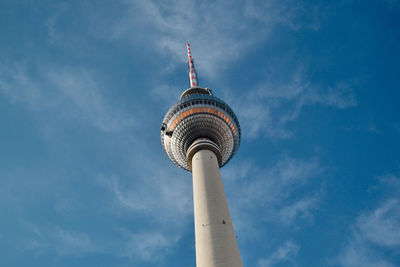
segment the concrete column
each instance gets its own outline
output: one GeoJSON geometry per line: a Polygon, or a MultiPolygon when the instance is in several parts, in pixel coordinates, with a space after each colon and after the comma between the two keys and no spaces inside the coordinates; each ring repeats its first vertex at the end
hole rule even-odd
{"type": "Polygon", "coordinates": [[[242,267],[240,255],[227,203],[219,167],[218,158],[217,159],[216,152],[206,148],[196,151],[191,159],[193,179],[194,205],[195,228],[196,248],[196,263],[197,267],[242,267]]]}

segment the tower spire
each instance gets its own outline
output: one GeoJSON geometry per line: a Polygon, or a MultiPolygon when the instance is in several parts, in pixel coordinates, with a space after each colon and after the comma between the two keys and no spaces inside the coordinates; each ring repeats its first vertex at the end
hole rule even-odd
{"type": "Polygon", "coordinates": [[[192,57],[191,52],[190,44],[188,42],[187,44],[188,60],[189,71],[190,87],[196,87],[198,86],[197,75],[194,66],[194,62],[192,57]]]}

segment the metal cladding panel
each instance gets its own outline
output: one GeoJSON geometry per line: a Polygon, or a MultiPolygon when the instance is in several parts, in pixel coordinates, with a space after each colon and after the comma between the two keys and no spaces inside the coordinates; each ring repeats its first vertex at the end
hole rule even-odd
{"type": "Polygon", "coordinates": [[[221,166],[225,165],[233,156],[239,147],[241,134],[240,126],[237,118],[232,109],[226,103],[214,96],[202,94],[193,94],[183,98],[170,108],[163,121],[161,135],[161,140],[163,148],[170,159],[177,165],[185,170],[189,170],[186,158],[186,153],[190,145],[198,138],[207,138],[216,143],[221,151],[222,162],[221,166]]]}

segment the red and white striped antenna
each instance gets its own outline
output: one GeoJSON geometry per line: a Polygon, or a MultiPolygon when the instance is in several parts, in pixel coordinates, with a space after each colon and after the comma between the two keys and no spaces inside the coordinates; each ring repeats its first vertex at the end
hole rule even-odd
{"type": "Polygon", "coordinates": [[[191,44],[187,43],[188,61],[189,71],[190,87],[196,87],[198,86],[197,75],[194,66],[194,62],[191,53],[190,45],[191,44]]]}

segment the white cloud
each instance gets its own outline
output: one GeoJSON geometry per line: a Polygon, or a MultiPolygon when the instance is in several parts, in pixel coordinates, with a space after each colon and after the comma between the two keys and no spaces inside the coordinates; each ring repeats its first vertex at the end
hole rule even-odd
{"type": "Polygon", "coordinates": [[[132,40],[132,42],[140,42],[137,37],[139,31],[142,39],[148,40],[150,46],[154,45],[158,52],[171,54],[182,61],[186,59],[184,46],[188,41],[192,44],[199,72],[208,77],[213,78],[217,77],[217,71],[226,67],[231,62],[241,57],[254,46],[258,45],[264,40],[268,38],[271,30],[278,25],[283,25],[295,30],[303,28],[317,29],[317,17],[318,9],[294,2],[270,0],[263,3],[249,0],[241,1],[214,1],[197,3],[189,1],[180,0],[163,2],[126,0],[127,10],[125,15],[114,26],[112,33],[113,38],[132,40]]]}
{"type": "Polygon", "coordinates": [[[297,254],[300,248],[297,244],[290,240],[289,240],[285,242],[285,244],[276,249],[273,253],[266,258],[264,259],[259,260],[258,265],[258,266],[263,267],[268,267],[273,266],[278,263],[285,262],[293,262],[293,259],[297,254]]]}
{"type": "MultiPolygon", "coordinates": [[[[239,191],[247,194],[249,198],[243,198],[243,200],[251,202],[256,198],[259,202],[261,200],[267,203],[274,203],[286,198],[294,191],[300,187],[306,185],[310,180],[319,176],[322,172],[322,168],[317,160],[313,158],[309,160],[303,160],[290,157],[284,157],[275,163],[275,165],[268,169],[261,169],[254,166],[251,168],[246,167],[249,171],[246,176],[252,178],[247,181],[238,181],[238,183],[245,182],[246,186],[239,191]]],[[[239,166],[230,166],[230,172],[227,176],[231,175],[238,168],[242,168],[239,166]]]]}
{"type": "Polygon", "coordinates": [[[0,92],[13,103],[23,105],[30,110],[37,111],[43,110],[48,111],[49,118],[53,117],[56,121],[65,118],[70,119],[87,121],[92,125],[102,131],[113,132],[119,131],[134,126],[137,121],[118,107],[115,107],[108,103],[104,96],[105,89],[98,81],[98,76],[95,72],[81,68],[72,68],[64,67],[56,68],[44,67],[36,72],[24,64],[15,64],[11,66],[0,65],[0,92]]]}
{"type": "Polygon", "coordinates": [[[80,257],[88,253],[98,252],[102,250],[97,244],[93,242],[90,236],[86,233],[67,230],[60,227],[56,227],[52,226],[39,228],[39,226],[31,224],[27,224],[30,237],[24,240],[25,249],[32,250],[39,254],[54,253],[61,256],[69,256],[80,257]]]}
{"type": "Polygon", "coordinates": [[[309,82],[304,68],[299,68],[291,74],[287,74],[288,78],[283,81],[269,79],[261,82],[256,90],[248,90],[246,94],[240,97],[230,99],[235,106],[237,114],[240,114],[241,124],[245,136],[251,138],[255,138],[261,135],[275,139],[289,138],[294,134],[287,125],[299,117],[304,107],[315,105],[328,106],[343,109],[355,106],[356,102],[353,89],[349,83],[343,82],[337,82],[334,86],[327,88],[322,88],[309,82]]]}
{"type": "Polygon", "coordinates": [[[56,29],[56,27],[57,21],[61,14],[67,10],[68,4],[66,3],[59,3],[55,5],[55,12],[46,20],[45,25],[47,29],[49,43],[51,44],[55,44],[56,42],[60,40],[59,32],[56,29]]]}
{"type": "Polygon", "coordinates": [[[390,199],[370,213],[368,214],[364,214],[359,217],[357,225],[360,231],[360,232],[364,233],[365,238],[369,241],[380,246],[389,247],[400,247],[400,199],[390,199]]]}
{"type": "MultiPolygon", "coordinates": [[[[108,206],[103,208],[112,216],[127,216],[137,218],[145,217],[145,223],[138,229],[119,228],[116,230],[124,236],[123,241],[116,246],[118,253],[121,257],[138,258],[143,261],[154,262],[162,261],[165,256],[173,251],[184,232],[185,227],[192,227],[193,211],[191,179],[191,175],[178,169],[168,167],[165,169],[161,166],[150,168],[142,168],[141,165],[150,166],[142,162],[137,162],[137,166],[131,170],[133,177],[101,176],[99,180],[100,184],[108,191],[110,199],[107,200],[108,206]],[[150,229],[143,225],[151,224],[150,229]]],[[[151,161],[153,165],[156,160],[152,160],[149,156],[145,161],[151,161]]],[[[107,193],[103,196],[107,197],[107,193]]]]}
{"type": "Polygon", "coordinates": [[[313,219],[312,212],[318,208],[320,197],[320,184],[322,180],[318,178],[323,174],[324,170],[317,159],[313,158],[306,160],[298,159],[286,156],[276,162],[270,168],[261,168],[247,162],[247,163],[226,166],[223,170],[224,183],[226,187],[231,205],[230,207],[236,230],[239,236],[246,238],[250,240],[260,234],[260,232],[265,231],[268,227],[260,227],[260,223],[266,225],[270,223],[286,228],[296,223],[297,227],[301,227],[301,222],[311,223],[313,219]],[[317,189],[311,189],[314,184],[318,184],[317,189]]]}
{"type": "Polygon", "coordinates": [[[177,238],[171,238],[166,236],[162,233],[154,232],[155,231],[136,234],[132,234],[125,230],[123,230],[124,235],[128,237],[128,240],[123,247],[121,253],[121,257],[138,257],[142,260],[152,262],[156,262],[160,260],[167,254],[171,252],[171,248],[175,245],[178,240],[177,238]]]}
{"type": "Polygon", "coordinates": [[[178,176],[177,172],[172,172],[161,168],[152,170],[142,170],[138,166],[134,180],[129,177],[124,180],[116,176],[101,177],[100,181],[112,195],[118,207],[122,209],[127,209],[131,212],[136,212],[146,214],[153,217],[154,222],[162,224],[172,218],[181,218],[178,223],[174,222],[173,224],[178,226],[187,221],[188,217],[193,212],[192,201],[192,191],[190,177],[188,172],[185,178],[185,172],[178,170],[182,173],[178,176]]]}
{"type": "Polygon", "coordinates": [[[361,266],[366,267],[392,267],[396,266],[381,258],[368,248],[365,247],[363,241],[356,240],[349,244],[344,249],[340,255],[338,260],[339,266],[348,267],[357,267],[361,266]]]}
{"type": "Polygon", "coordinates": [[[96,250],[96,248],[93,243],[90,237],[85,233],[73,232],[58,228],[56,232],[56,235],[61,245],[57,249],[61,255],[66,254],[79,254],[83,253],[92,252],[96,250]]]}
{"type": "Polygon", "coordinates": [[[165,233],[154,231],[149,232],[143,231],[139,231],[133,232],[124,228],[119,228],[113,229],[115,237],[104,240],[100,238],[94,238],[85,232],[71,231],[58,226],[47,226],[45,227],[32,224],[25,224],[29,232],[23,241],[23,249],[34,251],[37,255],[50,254],[55,254],[62,257],[84,257],[91,253],[102,254],[108,254],[123,258],[129,258],[134,261],[157,262],[161,260],[169,253],[179,240],[178,236],[171,232],[165,233]]]}
{"type": "Polygon", "coordinates": [[[400,192],[400,179],[392,175],[388,175],[380,179],[382,182],[391,185],[389,189],[395,191],[394,196],[388,196],[385,200],[372,210],[361,213],[352,227],[352,231],[346,243],[341,250],[334,263],[344,267],[362,266],[371,267],[392,267],[396,266],[388,256],[392,253],[396,254],[400,253],[400,198],[398,193],[400,192]]]}
{"type": "Polygon", "coordinates": [[[317,195],[309,197],[305,197],[292,204],[282,208],[278,213],[279,217],[282,222],[286,224],[290,224],[294,222],[297,218],[307,219],[309,220],[313,218],[312,214],[311,212],[317,208],[318,203],[319,199],[317,195]]]}
{"type": "Polygon", "coordinates": [[[43,98],[50,98],[50,96],[45,96],[40,87],[36,83],[32,81],[28,74],[28,70],[25,64],[18,64],[13,66],[8,66],[0,65],[0,92],[6,97],[13,103],[17,103],[19,102],[25,105],[29,108],[33,108],[40,105],[43,107],[48,107],[53,105],[53,101],[43,101],[43,98]]]}
{"type": "MultiPolygon", "coordinates": [[[[84,69],[79,69],[75,70],[64,68],[63,70],[56,72],[48,72],[47,77],[49,82],[57,88],[61,94],[61,98],[71,102],[72,108],[78,111],[77,117],[81,116],[103,131],[117,131],[134,126],[135,122],[134,117],[124,113],[119,109],[110,105],[103,96],[103,94],[101,86],[96,80],[95,74],[84,69]]],[[[68,110],[73,114],[73,110],[68,110]]]]}

